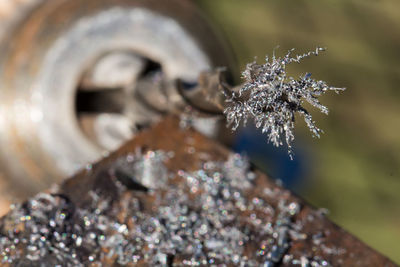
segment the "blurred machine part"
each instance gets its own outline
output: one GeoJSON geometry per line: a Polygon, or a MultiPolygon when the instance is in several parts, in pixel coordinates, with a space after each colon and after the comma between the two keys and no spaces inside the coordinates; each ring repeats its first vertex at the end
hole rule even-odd
{"type": "MultiPolygon", "coordinates": [[[[149,97],[150,91],[137,94],[142,80],[151,80],[152,82],[182,80],[188,84],[196,82],[199,72],[221,66],[234,67],[233,58],[228,46],[192,2],[188,0],[171,0],[167,1],[145,0],[1,0],[0,5],[0,163],[2,174],[6,179],[7,193],[19,197],[31,195],[99,158],[110,151],[115,149],[141,129],[155,122],[165,110],[154,109],[154,106],[164,106],[165,97],[158,95],[149,97]],[[151,107],[139,96],[144,94],[147,99],[155,99],[151,107]]],[[[216,121],[200,121],[205,131],[213,134],[216,129],[216,121]]]]}

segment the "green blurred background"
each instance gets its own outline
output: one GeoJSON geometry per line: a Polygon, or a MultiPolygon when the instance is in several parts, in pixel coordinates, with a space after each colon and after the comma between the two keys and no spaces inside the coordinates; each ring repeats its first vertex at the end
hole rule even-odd
{"type": "MultiPolygon", "coordinates": [[[[314,49],[318,45],[329,49],[319,57],[306,60],[300,65],[292,65],[290,71],[294,75],[311,71],[314,78],[325,80],[331,85],[348,88],[342,95],[330,94],[323,97],[320,101],[330,107],[330,113],[328,117],[313,110],[314,117],[317,123],[325,132],[321,139],[312,139],[303,122],[297,123],[297,141],[307,148],[310,160],[307,177],[295,190],[316,207],[326,207],[330,212],[329,217],[374,248],[400,263],[400,92],[400,0],[394,0],[260,0],[198,0],[199,4],[222,29],[232,45],[241,69],[257,55],[260,63],[266,54],[271,54],[274,47],[281,46],[276,52],[282,54],[291,48],[296,48],[299,53],[314,49]]],[[[268,162],[264,163],[268,170],[268,162]]]]}

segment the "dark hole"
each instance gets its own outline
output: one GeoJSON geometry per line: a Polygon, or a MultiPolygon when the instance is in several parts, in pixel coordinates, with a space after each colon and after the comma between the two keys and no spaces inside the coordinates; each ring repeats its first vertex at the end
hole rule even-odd
{"type": "Polygon", "coordinates": [[[142,74],[141,73],[142,78],[144,76],[151,75],[155,73],[163,71],[162,70],[162,68],[160,64],[151,60],[147,59],[147,63],[145,68],[142,74]]]}
{"type": "Polygon", "coordinates": [[[122,89],[102,89],[98,88],[96,91],[78,90],[76,97],[76,110],[78,114],[81,113],[122,113],[124,106],[124,93],[122,89]]]}

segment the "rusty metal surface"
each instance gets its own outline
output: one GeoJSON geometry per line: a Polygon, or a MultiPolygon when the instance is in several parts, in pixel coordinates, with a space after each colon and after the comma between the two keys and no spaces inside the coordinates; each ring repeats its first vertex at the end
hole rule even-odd
{"type": "MultiPolygon", "coordinates": [[[[104,174],[116,160],[138,148],[155,150],[174,151],[174,158],[166,163],[168,170],[175,173],[180,170],[191,171],[199,169],[205,160],[225,160],[231,152],[227,149],[214,141],[207,138],[193,130],[183,130],[179,128],[179,123],[177,119],[171,117],[166,119],[151,129],[143,132],[108,157],[93,165],[90,170],[84,170],[65,182],[61,187],[61,193],[68,197],[76,207],[85,207],[91,202],[89,191],[95,191],[105,195],[118,203],[122,198],[139,197],[145,202],[144,209],[151,210],[154,199],[142,193],[129,193],[123,196],[119,195],[109,176],[104,174]]],[[[303,240],[292,240],[288,253],[298,258],[304,255],[319,256],[328,261],[333,266],[397,266],[387,258],[375,251],[347,232],[327,219],[321,212],[315,209],[290,192],[277,185],[264,174],[256,170],[255,186],[246,197],[251,198],[266,189],[273,193],[267,203],[276,208],[280,200],[294,201],[301,204],[301,209],[294,220],[304,222],[302,232],[306,234],[307,238],[303,240]],[[312,242],[313,235],[323,233],[323,245],[318,245],[312,242]],[[334,254],[329,250],[335,250],[334,254]]],[[[179,257],[174,259],[174,263],[179,264],[179,257]]],[[[121,216],[123,217],[124,211],[121,204],[121,216]]],[[[292,266],[282,262],[280,266],[292,266]]],[[[255,249],[250,246],[248,250],[255,249]]]]}

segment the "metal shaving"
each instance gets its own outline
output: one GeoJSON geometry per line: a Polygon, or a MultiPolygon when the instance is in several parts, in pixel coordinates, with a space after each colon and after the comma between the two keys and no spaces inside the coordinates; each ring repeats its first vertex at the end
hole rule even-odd
{"type": "Polygon", "coordinates": [[[292,158],[292,143],[294,139],[294,129],[295,113],[301,115],[304,119],[313,136],[318,137],[322,131],[316,126],[311,115],[303,106],[304,101],[315,107],[325,114],[328,114],[328,109],[318,101],[318,97],[329,91],[339,92],[346,89],[328,86],[326,82],[312,79],[310,72],[296,79],[287,75],[286,66],[294,62],[300,63],[303,59],[312,55],[318,55],[322,48],[316,48],[316,50],[308,53],[292,57],[291,53],[295,50],[293,49],[289,50],[287,54],[282,58],[273,56],[271,60],[267,56],[264,64],[259,65],[255,61],[248,64],[242,74],[245,81],[244,85],[240,89],[238,93],[233,92],[231,95],[227,95],[227,106],[224,111],[227,119],[228,125],[232,125],[232,129],[236,130],[242,122],[245,125],[249,118],[253,120],[257,128],[262,128],[262,132],[268,134],[268,141],[272,142],[276,147],[283,145],[283,139],[285,140],[288,147],[289,154],[292,158]]]}
{"type": "MultiPolygon", "coordinates": [[[[0,233],[0,261],[16,266],[100,266],[139,264],[154,266],[228,266],[276,266],[282,263],[304,266],[330,266],[326,260],[312,255],[294,256],[289,253],[292,242],[299,242],[307,238],[301,231],[304,222],[295,219],[301,209],[300,203],[279,200],[275,209],[269,202],[271,191],[260,190],[260,194],[249,194],[250,190],[254,191],[256,175],[249,170],[250,166],[246,158],[233,153],[226,162],[207,161],[199,170],[193,172],[179,171],[168,175],[163,161],[170,161],[171,155],[161,151],[149,151],[144,153],[138,152],[123,157],[114,164],[112,177],[116,177],[119,190],[118,197],[114,199],[94,191],[89,191],[90,203],[78,208],[67,196],[60,194],[39,194],[22,205],[15,205],[9,214],[2,218],[0,233]],[[118,181],[120,173],[126,173],[149,190],[145,192],[140,190],[131,190],[118,181]],[[153,183],[159,186],[152,187],[153,183]]],[[[323,242],[322,236],[314,238],[314,242],[323,242]]]]}

